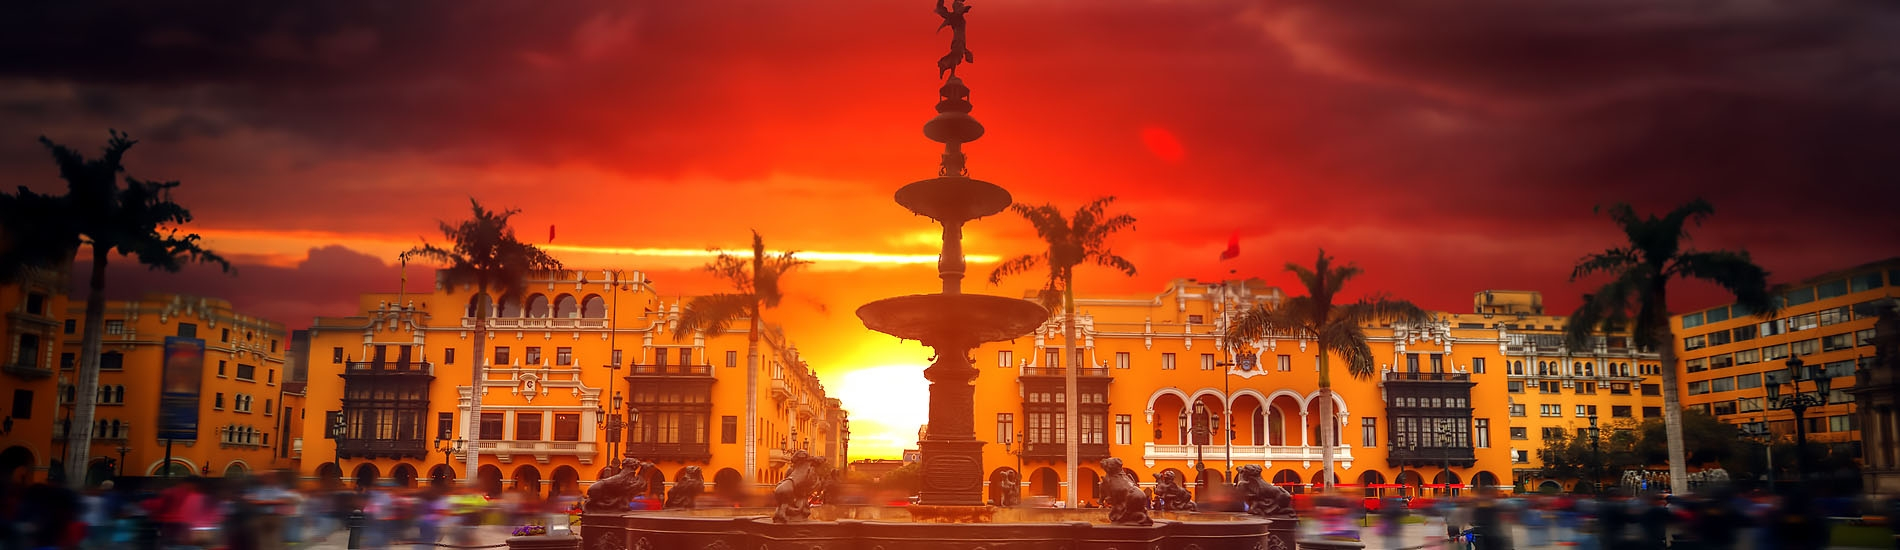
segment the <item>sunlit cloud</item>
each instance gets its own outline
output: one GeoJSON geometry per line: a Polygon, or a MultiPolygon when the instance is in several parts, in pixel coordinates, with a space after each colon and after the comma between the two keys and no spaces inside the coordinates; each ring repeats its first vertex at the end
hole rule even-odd
{"type": "Polygon", "coordinates": [[[835,375],[835,381],[827,384],[833,395],[841,400],[846,410],[851,411],[851,455],[855,457],[899,457],[904,450],[916,447],[918,429],[928,421],[929,383],[923,378],[921,366],[899,366],[865,367],[835,375]]]}

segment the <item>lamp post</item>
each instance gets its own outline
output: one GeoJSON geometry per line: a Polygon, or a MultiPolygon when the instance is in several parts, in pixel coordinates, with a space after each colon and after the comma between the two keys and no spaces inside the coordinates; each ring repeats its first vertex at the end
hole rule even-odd
{"type": "MultiPolygon", "coordinates": [[[[337,468],[339,487],[342,483],[344,473],[340,457],[340,451],[346,431],[347,425],[342,414],[338,415],[328,428],[330,436],[333,442],[333,461],[337,468]]],[[[169,439],[168,441],[168,459],[169,457],[169,439]]],[[[169,471],[169,462],[166,469],[169,471]]]]}
{"type": "MultiPolygon", "coordinates": [[[[1220,423],[1220,414],[1216,412],[1210,412],[1202,401],[1196,400],[1193,406],[1193,413],[1191,427],[1191,432],[1196,448],[1196,463],[1194,467],[1197,474],[1196,484],[1198,489],[1204,489],[1208,482],[1206,476],[1206,465],[1204,459],[1204,447],[1208,442],[1210,434],[1216,431],[1211,427],[1220,423]]],[[[1180,416],[1183,421],[1189,421],[1187,412],[1183,411],[1180,416]]]]}
{"type": "Polygon", "coordinates": [[[1601,496],[1600,485],[1601,481],[1602,467],[1600,448],[1600,431],[1598,425],[1598,417],[1593,414],[1587,417],[1589,422],[1588,433],[1591,439],[1592,451],[1592,495],[1601,496]]]}
{"type": "Polygon", "coordinates": [[[1767,427],[1765,413],[1762,423],[1756,424],[1744,424],[1740,430],[1742,434],[1751,438],[1757,438],[1762,441],[1766,462],[1763,478],[1772,494],[1774,487],[1774,472],[1772,456],[1772,442],[1771,431],[1767,427]]]}
{"type": "Polygon", "coordinates": [[[1450,459],[1451,449],[1455,443],[1455,434],[1451,424],[1443,424],[1439,432],[1439,451],[1441,455],[1444,474],[1443,494],[1448,497],[1452,496],[1453,474],[1450,470],[1451,466],[1450,459]]]}
{"type": "Polygon", "coordinates": [[[1017,432],[1013,434],[1005,432],[1003,442],[1007,454],[1016,456],[1016,471],[1020,473],[1022,469],[1022,462],[1023,446],[1016,446],[1012,444],[1022,440],[1023,432],[1017,432]]]}
{"type": "Polygon", "coordinates": [[[1775,408],[1790,410],[1794,416],[1796,431],[1795,465],[1794,469],[1797,483],[1804,478],[1806,443],[1806,434],[1804,415],[1807,408],[1823,406],[1831,385],[1831,379],[1825,376],[1825,372],[1815,373],[1816,367],[1806,367],[1798,356],[1787,359],[1787,383],[1793,392],[1785,396],[1781,395],[1781,383],[1765,384],[1770,402],[1775,408]],[[1816,385],[1817,392],[1813,395],[1801,393],[1800,382],[1811,379],[1816,385]]]}
{"type": "Polygon", "coordinates": [[[116,449],[119,455],[118,466],[118,477],[124,477],[125,458],[131,449],[128,444],[131,439],[129,426],[121,434],[123,438],[116,449]]]}
{"type": "Polygon", "coordinates": [[[623,402],[623,396],[616,390],[610,399],[611,409],[597,409],[597,427],[604,431],[605,440],[610,446],[610,457],[615,457],[610,462],[618,463],[619,455],[619,443],[622,442],[625,423],[621,413],[623,402]]]}
{"type": "Polygon", "coordinates": [[[452,455],[463,451],[464,440],[454,439],[448,430],[443,430],[438,436],[435,442],[435,449],[444,454],[444,466],[446,473],[446,480],[451,481],[455,479],[452,464],[452,455]]]}

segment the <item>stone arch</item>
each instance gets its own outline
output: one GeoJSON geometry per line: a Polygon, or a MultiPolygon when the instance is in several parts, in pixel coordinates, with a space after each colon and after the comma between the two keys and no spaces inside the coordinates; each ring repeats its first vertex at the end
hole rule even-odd
{"type": "Polygon", "coordinates": [[[602,318],[606,317],[606,302],[599,294],[588,294],[582,301],[580,311],[580,316],[584,318],[602,318]]]}
{"type": "Polygon", "coordinates": [[[418,474],[414,466],[406,463],[402,463],[392,468],[390,476],[396,483],[399,487],[415,487],[417,483],[418,474]]]}
{"type": "Polygon", "coordinates": [[[228,478],[240,478],[248,475],[251,469],[246,462],[240,459],[236,459],[227,463],[221,475],[228,478]]]}
{"type": "Polygon", "coordinates": [[[1374,486],[1386,484],[1385,476],[1380,471],[1368,469],[1359,476],[1358,481],[1364,492],[1365,497],[1373,498],[1382,497],[1384,488],[1374,486]]]}
{"type": "Polygon", "coordinates": [[[1265,398],[1255,391],[1234,397],[1229,406],[1232,411],[1233,420],[1230,424],[1236,430],[1234,445],[1265,445],[1267,408],[1265,398]]]}
{"type": "Polygon", "coordinates": [[[465,310],[465,316],[472,318],[477,316],[480,307],[490,307],[490,313],[493,314],[492,304],[487,294],[483,293],[477,293],[469,298],[465,310]]]}
{"type": "Polygon", "coordinates": [[[1433,477],[1432,485],[1437,485],[1441,495],[1454,497],[1458,495],[1459,487],[1462,483],[1462,479],[1457,472],[1442,470],[1433,477]]]}
{"type": "Polygon", "coordinates": [[[1272,484],[1279,486],[1291,493],[1299,494],[1304,492],[1305,485],[1300,474],[1290,469],[1281,469],[1273,474],[1271,481],[1272,484]]]}
{"type": "Polygon", "coordinates": [[[324,462],[315,469],[315,473],[318,478],[320,487],[329,490],[334,490],[341,487],[341,470],[335,462],[324,462]]]}
{"type": "Polygon", "coordinates": [[[1422,489],[1422,485],[1425,483],[1423,475],[1416,471],[1407,469],[1400,472],[1394,479],[1394,483],[1405,486],[1400,489],[1402,491],[1409,491],[1409,496],[1419,496],[1422,489]]]}
{"type": "Polygon", "coordinates": [[[1155,410],[1159,401],[1165,396],[1172,396],[1184,403],[1189,400],[1188,395],[1177,388],[1171,387],[1160,388],[1153,392],[1147,402],[1147,410],[1155,410]]]}
{"type": "Polygon", "coordinates": [[[1304,444],[1304,415],[1300,414],[1304,407],[1304,402],[1298,395],[1290,392],[1274,392],[1270,397],[1263,420],[1266,424],[1266,436],[1268,444],[1279,446],[1304,444]]]}
{"type": "Polygon", "coordinates": [[[1537,492],[1544,494],[1558,494],[1563,492],[1561,483],[1554,480],[1544,480],[1538,484],[1537,492]]]}
{"type": "Polygon", "coordinates": [[[509,318],[517,318],[522,317],[523,310],[521,297],[517,294],[508,294],[503,296],[499,302],[496,312],[496,317],[509,318]]]}
{"type": "Polygon", "coordinates": [[[153,462],[148,468],[148,477],[166,477],[168,470],[171,478],[183,478],[197,475],[198,470],[187,458],[174,457],[168,465],[162,459],[153,462]]]}
{"type": "Polygon", "coordinates": [[[37,461],[33,452],[24,446],[11,446],[0,452],[0,476],[14,486],[23,486],[30,481],[37,466],[37,461]]]}
{"type": "Polygon", "coordinates": [[[1473,475],[1472,480],[1473,488],[1478,489],[1488,488],[1497,489],[1501,484],[1499,478],[1494,474],[1488,471],[1480,471],[1473,475]]]}
{"type": "Polygon", "coordinates": [[[579,307],[578,302],[572,295],[563,293],[556,298],[554,306],[553,318],[576,318],[579,314],[579,307]]]}
{"type": "Polygon", "coordinates": [[[551,478],[550,496],[558,496],[577,495],[581,494],[579,487],[579,475],[576,469],[567,465],[558,466],[552,473],[551,478]]]}
{"type": "Polygon", "coordinates": [[[1031,494],[1052,497],[1061,497],[1060,475],[1050,467],[1040,467],[1030,476],[1026,480],[1029,485],[1027,492],[1031,494]]]}
{"type": "Polygon", "coordinates": [[[512,483],[511,490],[537,495],[541,494],[541,486],[542,476],[538,468],[530,464],[524,464],[516,467],[511,477],[512,483]]]}
{"type": "Polygon", "coordinates": [[[1102,477],[1100,473],[1090,468],[1082,467],[1077,469],[1077,481],[1082,484],[1078,486],[1078,494],[1087,502],[1097,502],[1101,499],[1100,488],[1102,477]]]}
{"type": "Polygon", "coordinates": [[[484,464],[478,468],[477,475],[478,482],[477,486],[492,498],[499,497],[502,491],[502,473],[499,467],[491,464],[484,464]]]}
{"type": "Polygon", "coordinates": [[[358,465],[354,470],[352,477],[356,488],[360,490],[374,487],[381,475],[379,468],[372,463],[364,463],[358,465]]]}
{"type": "Polygon", "coordinates": [[[733,468],[723,468],[713,476],[714,492],[729,501],[737,503],[743,499],[745,491],[742,475],[733,468]]]}
{"type": "Polygon", "coordinates": [[[658,467],[646,468],[641,475],[647,481],[647,491],[646,495],[650,498],[657,500],[663,500],[667,486],[665,475],[658,467]]]}
{"type": "MultiPolygon", "coordinates": [[[[998,506],[1002,505],[1002,489],[1001,485],[1005,475],[1014,469],[1007,466],[1004,466],[993,469],[987,477],[987,483],[986,498],[988,503],[993,506],[998,506]]],[[[1018,495],[1020,496],[1020,485],[1018,495]]]]}
{"type": "Polygon", "coordinates": [[[1155,439],[1156,444],[1180,445],[1189,442],[1186,435],[1187,425],[1179,420],[1179,413],[1186,410],[1189,402],[1185,393],[1171,388],[1159,390],[1151,397],[1150,408],[1153,412],[1152,426],[1158,435],[1155,439]]]}
{"type": "Polygon", "coordinates": [[[526,317],[533,318],[546,318],[550,316],[551,309],[549,299],[543,294],[536,293],[529,296],[525,303],[524,312],[526,317]]]}
{"type": "Polygon", "coordinates": [[[434,466],[430,470],[430,483],[431,487],[444,488],[451,486],[454,482],[455,478],[455,473],[451,465],[445,464],[439,464],[434,466]]]}

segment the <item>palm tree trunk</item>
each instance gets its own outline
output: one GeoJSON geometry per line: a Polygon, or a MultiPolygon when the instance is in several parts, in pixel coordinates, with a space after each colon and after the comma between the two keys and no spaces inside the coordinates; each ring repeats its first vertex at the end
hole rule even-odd
{"type": "Polygon", "coordinates": [[[1322,401],[1321,430],[1322,480],[1320,485],[1322,493],[1330,494],[1333,488],[1334,472],[1334,446],[1336,424],[1330,377],[1328,346],[1323,340],[1317,343],[1319,353],[1318,398],[1322,401]]]}
{"type": "MultiPolygon", "coordinates": [[[[481,284],[478,291],[476,314],[476,325],[473,331],[475,342],[472,355],[469,415],[467,425],[464,472],[464,485],[473,488],[478,486],[479,453],[481,429],[480,418],[482,382],[485,378],[486,323],[491,306],[495,301],[487,298],[487,284],[481,284]]],[[[338,467],[341,476],[341,463],[338,467]]]]}
{"type": "MultiPolygon", "coordinates": [[[[74,395],[74,410],[68,430],[65,462],[66,484],[71,487],[83,486],[89,454],[98,388],[103,335],[105,297],[103,292],[105,285],[105,272],[111,247],[95,242],[91,246],[93,253],[85,313],[85,325],[82,338],[81,363],[74,395]]],[[[169,468],[168,464],[161,467],[169,468]]]]}
{"type": "Polygon", "coordinates": [[[1677,387],[1678,379],[1673,333],[1666,318],[1656,325],[1659,338],[1653,344],[1658,351],[1662,374],[1662,390],[1664,402],[1664,422],[1670,474],[1670,486],[1673,494],[1686,495],[1690,491],[1687,485],[1686,456],[1682,428],[1682,408],[1677,387]]]}
{"type": "Polygon", "coordinates": [[[744,469],[742,476],[746,486],[750,487],[756,482],[758,411],[758,392],[760,361],[758,345],[761,325],[759,308],[755,306],[749,314],[750,324],[748,335],[746,383],[746,437],[744,451],[744,469]]]}
{"type": "Polygon", "coordinates": [[[1079,483],[1078,477],[1080,431],[1079,414],[1078,370],[1081,366],[1074,353],[1077,332],[1072,285],[1072,275],[1064,279],[1064,306],[1066,321],[1064,349],[1064,359],[1070,366],[1065,370],[1066,394],[1065,414],[1065,429],[1068,435],[1065,439],[1066,470],[1064,479],[1069,482],[1066,497],[1067,506],[1072,509],[1079,507],[1079,483]]]}

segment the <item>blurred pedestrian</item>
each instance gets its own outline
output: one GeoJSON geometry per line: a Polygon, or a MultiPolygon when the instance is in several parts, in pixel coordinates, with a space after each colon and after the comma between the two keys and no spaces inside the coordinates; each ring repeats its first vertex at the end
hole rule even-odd
{"type": "Polygon", "coordinates": [[[1640,541],[1642,549],[1660,550],[1666,548],[1668,544],[1668,528],[1675,518],[1665,497],[1661,495],[1656,495],[1645,501],[1645,506],[1638,518],[1642,534],[1640,541]]]}

